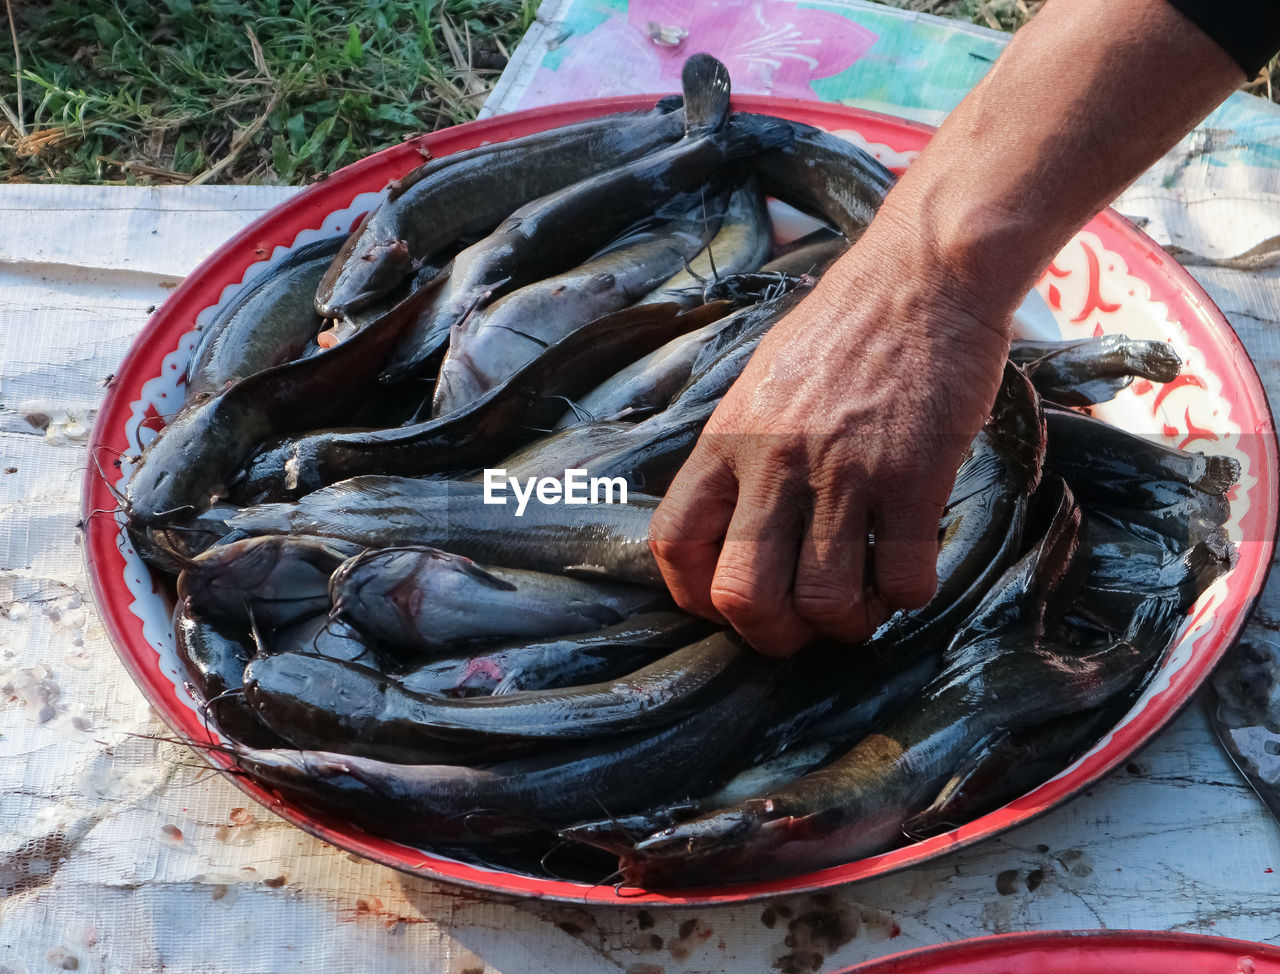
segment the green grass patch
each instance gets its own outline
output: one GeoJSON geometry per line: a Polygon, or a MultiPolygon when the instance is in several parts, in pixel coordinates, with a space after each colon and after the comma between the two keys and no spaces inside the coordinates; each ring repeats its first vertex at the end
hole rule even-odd
{"type": "MultiPolygon", "coordinates": [[[[306,182],[412,135],[472,119],[536,11],[536,0],[365,0],[357,5],[315,0],[162,0],[56,0],[52,3],[15,5],[23,110],[19,121],[14,86],[5,84],[5,116],[0,122],[0,172],[6,180],[76,182],[306,182]]],[[[0,73],[14,79],[17,67],[11,44],[0,42],[0,73]]]]}

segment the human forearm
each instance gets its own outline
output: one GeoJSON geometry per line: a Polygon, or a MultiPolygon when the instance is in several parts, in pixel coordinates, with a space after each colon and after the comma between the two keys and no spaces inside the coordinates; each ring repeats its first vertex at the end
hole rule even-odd
{"type": "Polygon", "coordinates": [[[652,547],[676,602],[690,611],[725,619],[765,653],[792,653],[816,632],[851,643],[865,638],[891,611],[924,605],[935,591],[939,520],[965,448],[988,414],[1000,381],[1012,311],[1068,238],[1240,82],[1242,69],[1212,40],[1163,0],[1052,0],[1011,44],[987,78],[956,109],[889,196],[864,236],[827,272],[807,300],[772,329],[712,417],[692,456],[672,485],[650,526],[652,547]]]}
{"type": "Polygon", "coordinates": [[[1047,264],[1073,233],[1168,149],[1242,81],[1242,71],[1215,42],[1164,0],[1052,0],[1012,41],[990,73],[954,111],[887,200],[871,239],[912,233],[929,246],[957,292],[987,303],[983,309],[998,318],[1013,309],[1047,264]]]}

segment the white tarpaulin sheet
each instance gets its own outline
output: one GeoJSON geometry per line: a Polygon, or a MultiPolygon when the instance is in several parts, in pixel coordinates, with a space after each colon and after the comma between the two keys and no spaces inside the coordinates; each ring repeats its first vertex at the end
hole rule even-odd
{"type": "MultiPolygon", "coordinates": [[[[411,878],[331,848],[275,818],[210,772],[186,749],[146,737],[167,733],[116,659],[89,598],[78,523],[86,438],[108,379],[147,318],[196,263],[240,227],[289,195],[289,189],[244,187],[152,189],[0,186],[0,973],[75,970],[86,972],[324,971],[674,974],[679,971],[824,970],[914,946],[1009,930],[1098,927],[1175,929],[1274,941],[1280,890],[1280,830],[1220,753],[1195,706],[1127,767],[1065,808],[975,848],[896,875],[820,895],[714,909],[663,911],[512,902],[411,878]]],[[[1280,234],[1280,181],[1263,159],[1227,168],[1235,130],[1211,127],[1187,142],[1119,202],[1160,241],[1173,243],[1246,340],[1270,391],[1280,390],[1280,271],[1265,257],[1222,263],[1280,234]]],[[[1276,112],[1232,107],[1252,140],[1275,144],[1276,112]]],[[[1269,591],[1251,634],[1269,640],[1280,619],[1280,600],[1269,591]]],[[[542,55],[536,31],[513,71],[542,55]]],[[[520,90],[507,86],[501,108],[517,104],[520,90]]]]}

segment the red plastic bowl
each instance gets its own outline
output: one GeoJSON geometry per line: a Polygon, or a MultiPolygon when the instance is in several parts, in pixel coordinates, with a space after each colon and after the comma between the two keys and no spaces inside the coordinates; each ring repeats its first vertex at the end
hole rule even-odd
{"type": "MultiPolygon", "coordinates": [[[[1238,564],[1196,603],[1181,639],[1136,707],[1098,746],[1058,777],[1008,805],[951,832],[883,854],[821,871],[765,882],[663,894],[545,879],[471,865],[363,833],[345,822],[311,814],[240,778],[242,790],[296,825],[335,845],[406,872],[497,892],[580,902],[696,904],[721,903],[824,888],[890,872],[989,837],[1059,805],[1124,761],[1176,714],[1240,633],[1263,584],[1271,558],[1277,517],[1277,451],[1272,418],[1257,373],[1227,322],[1192,279],[1147,237],[1111,210],[1098,216],[1060,255],[1038,287],[1066,336],[1123,331],[1134,337],[1168,339],[1187,362],[1187,373],[1166,387],[1137,383],[1099,413],[1121,425],[1182,446],[1232,454],[1245,471],[1232,496],[1231,536],[1239,548],[1238,564]]],[[[103,404],[90,450],[114,456],[135,456],[182,401],[181,375],[195,341],[195,326],[249,277],[300,244],[347,229],[374,204],[386,183],[417,165],[427,153],[438,156],[616,111],[649,107],[653,98],[623,97],[537,109],[444,130],[378,153],[309,188],[243,229],[194,271],[152,319],[131,347],[103,404]]],[[[122,518],[89,517],[89,512],[115,509],[111,488],[123,486],[130,470],[126,462],[115,485],[109,485],[90,461],[82,495],[87,534],[86,552],[94,595],[116,650],[140,688],[175,732],[196,742],[210,739],[182,685],[164,591],[141,563],[122,528],[122,518]]],[[[903,167],[930,137],[928,127],[835,105],[745,96],[734,101],[741,110],[772,113],[837,131],[861,143],[893,168],[903,167]]]]}
{"type": "Polygon", "coordinates": [[[1012,934],[980,938],[906,952],[842,970],[839,974],[1038,974],[1280,974],[1280,948],[1257,943],[1185,933],[1095,930],[1012,934]]]}

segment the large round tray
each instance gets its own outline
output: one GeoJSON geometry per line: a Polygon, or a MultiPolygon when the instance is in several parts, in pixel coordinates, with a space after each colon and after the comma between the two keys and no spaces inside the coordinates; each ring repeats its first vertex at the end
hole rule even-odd
{"type": "MultiPolygon", "coordinates": [[[[1085,789],[1141,747],[1178,712],[1240,633],[1260,591],[1271,559],[1277,516],[1277,452],[1273,422],[1258,375],[1228,323],[1190,276],[1141,232],[1113,211],[1105,211],[1066,246],[1037,286],[1065,338],[1121,331],[1132,337],[1168,339],[1186,363],[1183,376],[1163,387],[1140,381],[1097,412],[1105,419],[1176,446],[1235,456],[1244,471],[1232,494],[1228,531],[1240,554],[1235,567],[1196,602],[1180,637],[1138,703],[1092,750],[1051,781],[990,814],[945,834],[856,862],[780,880],[663,894],[547,879],[470,864],[366,834],[342,821],[313,814],[241,778],[233,779],[241,789],[294,824],[339,847],[410,873],[501,893],[581,902],[695,904],[721,903],[824,888],[897,870],[987,838],[1053,808],[1085,789]]],[[[423,159],[558,126],[609,112],[649,107],[655,99],[625,96],[537,109],[442,130],[373,155],[308,188],[255,221],[215,251],[170,297],[134,342],[116,375],[99,415],[82,495],[92,589],[115,648],[139,687],[176,733],[194,741],[209,741],[208,730],[183,686],[171,628],[168,596],[135,553],[122,526],[124,517],[88,517],[88,513],[116,508],[111,488],[120,489],[130,475],[127,461],[109,484],[95,458],[137,455],[183,400],[182,374],[201,324],[246,281],[294,247],[347,229],[378,201],[386,183],[418,165],[423,159]]],[[[929,139],[929,128],[890,117],[832,105],[759,97],[734,99],[740,110],[770,113],[824,127],[857,142],[892,168],[903,168],[929,139]]]]}

